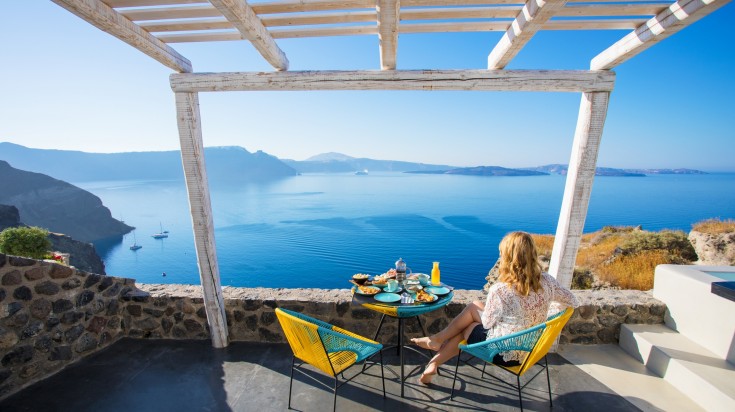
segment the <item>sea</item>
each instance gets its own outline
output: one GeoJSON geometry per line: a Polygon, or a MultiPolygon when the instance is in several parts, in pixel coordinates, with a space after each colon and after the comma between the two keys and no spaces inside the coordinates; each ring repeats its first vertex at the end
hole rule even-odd
{"type": "MultiPolygon", "coordinates": [[[[285,288],[347,289],[353,273],[381,274],[394,266],[396,260],[403,258],[414,273],[429,273],[434,261],[440,262],[442,282],[464,289],[480,289],[485,283],[485,277],[498,258],[498,243],[506,233],[517,230],[546,234],[555,233],[565,184],[565,176],[495,177],[371,172],[363,177],[351,174],[306,174],[266,182],[235,184],[214,184],[210,186],[219,268],[222,286],[285,288]]],[[[95,243],[109,275],[133,278],[142,283],[200,284],[186,189],[183,181],[139,181],[82,182],[75,184],[99,196],[114,216],[137,229],[119,240],[95,243]],[[150,236],[165,229],[169,237],[158,240],[150,236]],[[143,247],[135,252],[128,247],[135,242],[143,247]]],[[[596,231],[605,226],[641,226],[645,230],[677,229],[689,232],[693,223],[710,218],[735,218],[735,174],[709,174],[701,175],[652,175],[644,177],[596,177],[592,193],[584,232],[596,231]]]]}

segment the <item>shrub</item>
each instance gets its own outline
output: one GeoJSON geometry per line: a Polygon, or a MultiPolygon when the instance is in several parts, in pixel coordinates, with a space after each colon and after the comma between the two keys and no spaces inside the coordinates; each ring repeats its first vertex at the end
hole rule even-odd
{"type": "Polygon", "coordinates": [[[718,218],[713,218],[698,222],[692,225],[692,230],[704,233],[713,234],[719,234],[726,233],[735,232],[735,220],[731,219],[722,220],[718,218]]]}
{"type": "Polygon", "coordinates": [[[636,232],[632,233],[622,242],[621,247],[623,254],[627,255],[636,254],[645,251],[660,250],[667,251],[672,255],[690,261],[697,260],[697,256],[693,247],[687,238],[687,234],[682,231],[663,230],[660,232],[636,232]]]}
{"type": "Polygon", "coordinates": [[[51,248],[51,243],[48,237],[48,231],[44,229],[36,227],[11,227],[0,232],[0,252],[11,255],[41,259],[45,258],[51,248]]]}

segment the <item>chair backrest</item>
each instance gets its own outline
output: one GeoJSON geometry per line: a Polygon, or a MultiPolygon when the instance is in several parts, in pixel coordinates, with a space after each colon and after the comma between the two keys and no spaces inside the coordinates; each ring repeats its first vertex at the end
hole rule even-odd
{"type": "Polygon", "coordinates": [[[524,374],[528,369],[534,365],[546,355],[567,322],[572,315],[574,310],[572,307],[568,307],[560,316],[551,316],[549,320],[545,323],[545,327],[542,334],[538,339],[533,349],[526,358],[519,371],[518,375],[524,374]]]}
{"type": "Polygon", "coordinates": [[[319,327],[324,327],[324,325],[330,325],[298,313],[278,308],[275,311],[281,326],[295,356],[305,362],[308,363],[329,375],[334,376],[334,371],[319,333],[319,327]]]}

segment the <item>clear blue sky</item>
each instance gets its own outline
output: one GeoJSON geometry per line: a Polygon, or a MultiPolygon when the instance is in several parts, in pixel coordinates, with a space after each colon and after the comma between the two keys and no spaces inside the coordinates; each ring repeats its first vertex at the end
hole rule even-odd
{"type": "MultiPolygon", "coordinates": [[[[262,150],[282,158],[303,159],[322,152],[335,151],[354,156],[470,166],[493,165],[516,167],[568,162],[580,97],[572,93],[393,92],[233,92],[200,94],[205,146],[240,145],[251,151],[262,150]]],[[[0,139],[32,147],[104,152],[170,150],[179,148],[173,95],[168,82],[169,69],[121,41],[97,29],[47,0],[14,0],[2,2],[1,49],[0,139]]],[[[735,171],[735,82],[732,71],[735,66],[735,5],[731,3],[618,67],[616,87],[612,95],[598,165],[613,167],[684,167],[715,171],[735,171]]],[[[502,33],[400,35],[398,46],[398,69],[485,69],[487,55],[502,33]]],[[[511,63],[508,69],[587,69],[591,58],[624,35],[626,31],[582,32],[540,32],[511,63]]],[[[378,36],[278,40],[291,63],[291,70],[342,69],[379,69],[378,36]]],[[[193,63],[195,71],[269,71],[273,70],[248,42],[172,45],[193,63]]]]}

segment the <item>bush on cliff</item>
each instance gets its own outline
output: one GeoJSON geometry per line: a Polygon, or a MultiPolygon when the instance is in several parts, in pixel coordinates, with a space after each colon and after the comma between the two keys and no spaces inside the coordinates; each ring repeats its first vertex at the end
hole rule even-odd
{"type": "Polygon", "coordinates": [[[37,259],[44,259],[48,254],[51,247],[51,243],[48,238],[48,231],[44,229],[36,227],[15,227],[8,228],[0,232],[0,252],[11,255],[26,257],[37,259]]]}
{"type": "Polygon", "coordinates": [[[710,234],[721,234],[735,232],[735,220],[729,219],[722,220],[718,218],[709,219],[695,223],[692,228],[693,231],[710,234]]]}
{"type": "MultiPolygon", "coordinates": [[[[686,264],[696,260],[697,256],[685,233],[681,231],[663,230],[659,232],[644,231],[639,227],[615,227],[609,226],[595,232],[583,235],[575,264],[572,287],[581,289],[605,287],[611,286],[626,289],[648,290],[652,288],[655,267],[660,264],[686,264]]],[[[549,257],[553,246],[554,235],[533,235],[541,256],[549,257]]]]}

